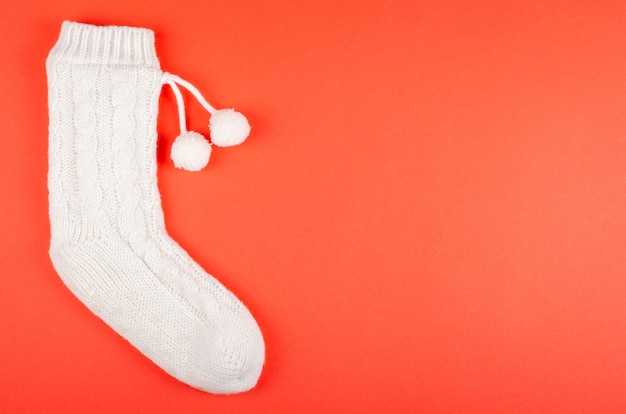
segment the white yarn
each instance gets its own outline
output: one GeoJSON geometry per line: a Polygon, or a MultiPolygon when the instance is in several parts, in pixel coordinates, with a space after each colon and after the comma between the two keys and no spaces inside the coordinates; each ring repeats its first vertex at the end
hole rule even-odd
{"type": "MultiPolygon", "coordinates": [[[[178,108],[180,135],[176,142],[183,138],[184,145],[178,144],[180,148],[189,146],[189,150],[176,149],[172,148],[171,156],[176,166],[191,171],[198,171],[207,165],[210,152],[210,148],[204,164],[198,160],[188,153],[195,152],[194,148],[200,146],[196,139],[186,138],[189,133],[186,128],[185,109],[182,94],[178,85],[180,85],[189,91],[207,111],[212,114],[209,126],[211,131],[211,139],[213,144],[222,147],[238,145],[246,139],[250,132],[250,125],[244,115],[231,109],[216,110],[192,84],[177,76],[166,72],[161,78],[161,82],[170,86],[175,96],[178,108]],[[186,159],[193,157],[192,168],[187,168],[183,166],[189,164],[186,159]]],[[[204,156],[200,159],[204,162],[204,156]]],[[[191,134],[199,134],[192,132],[191,134]]]]}
{"type": "Polygon", "coordinates": [[[232,109],[224,109],[215,111],[212,115],[210,120],[211,142],[217,146],[224,147],[238,145],[245,141],[250,132],[250,125],[244,115],[232,109]]]}
{"type": "Polygon", "coordinates": [[[205,138],[200,133],[189,131],[178,136],[173,144],[171,148],[171,157],[174,163],[175,167],[184,169],[190,171],[198,171],[205,167],[209,161],[211,153],[211,146],[205,138]]]}
{"type": "MultiPolygon", "coordinates": [[[[264,361],[264,342],[259,328],[251,314],[237,298],[197,264],[165,231],[156,176],[156,120],[162,73],[155,53],[153,32],[145,29],[113,26],[103,27],[64,22],[59,39],[47,58],[50,124],[48,181],[51,230],[50,258],[61,279],[83,303],[140,351],[171,375],[192,386],[211,393],[238,393],[252,388],[259,378],[264,361]]],[[[193,169],[203,162],[199,153],[189,154],[189,147],[198,144],[189,132],[180,150],[174,150],[193,169]]]]}

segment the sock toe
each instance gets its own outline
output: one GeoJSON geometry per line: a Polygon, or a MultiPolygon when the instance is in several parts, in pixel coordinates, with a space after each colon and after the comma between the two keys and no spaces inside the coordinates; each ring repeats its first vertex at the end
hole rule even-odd
{"type": "Polygon", "coordinates": [[[215,393],[230,394],[249,390],[255,386],[261,374],[265,358],[265,346],[262,334],[256,322],[249,313],[238,315],[229,315],[220,320],[220,333],[214,343],[215,348],[211,351],[219,354],[219,368],[220,380],[213,384],[211,392],[215,393]]]}

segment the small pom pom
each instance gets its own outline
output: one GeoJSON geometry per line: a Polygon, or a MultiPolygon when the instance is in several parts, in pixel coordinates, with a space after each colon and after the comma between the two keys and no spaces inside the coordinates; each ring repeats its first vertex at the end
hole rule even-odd
{"type": "Polygon", "coordinates": [[[176,168],[181,168],[190,171],[199,171],[207,165],[210,157],[212,148],[208,141],[200,134],[196,132],[191,131],[180,134],[176,139],[171,148],[171,157],[176,168]]]}
{"type": "Polygon", "coordinates": [[[216,111],[211,117],[210,121],[211,139],[212,143],[220,147],[225,147],[237,145],[245,141],[250,132],[250,125],[244,115],[232,109],[222,109],[216,111]]]}

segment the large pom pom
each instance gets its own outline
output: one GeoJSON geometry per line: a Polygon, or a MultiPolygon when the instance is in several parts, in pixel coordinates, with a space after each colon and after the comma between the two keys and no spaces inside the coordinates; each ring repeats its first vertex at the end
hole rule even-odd
{"type": "Polygon", "coordinates": [[[250,132],[250,125],[244,115],[231,109],[221,109],[212,114],[210,121],[211,139],[212,143],[218,146],[223,147],[238,145],[246,139],[250,132]]]}
{"type": "Polygon", "coordinates": [[[175,167],[184,169],[190,171],[199,171],[207,165],[210,157],[212,148],[208,141],[201,134],[191,131],[182,134],[177,137],[171,148],[171,157],[174,163],[175,167]]]}

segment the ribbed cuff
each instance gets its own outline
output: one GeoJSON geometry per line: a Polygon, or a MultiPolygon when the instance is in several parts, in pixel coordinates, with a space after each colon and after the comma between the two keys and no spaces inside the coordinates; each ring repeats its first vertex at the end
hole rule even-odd
{"type": "Polygon", "coordinates": [[[104,64],[143,65],[159,69],[159,62],[156,55],[154,44],[154,33],[149,29],[119,26],[97,26],[79,23],[63,21],[59,38],[50,53],[49,60],[60,61],[78,64],[104,64]]]}

